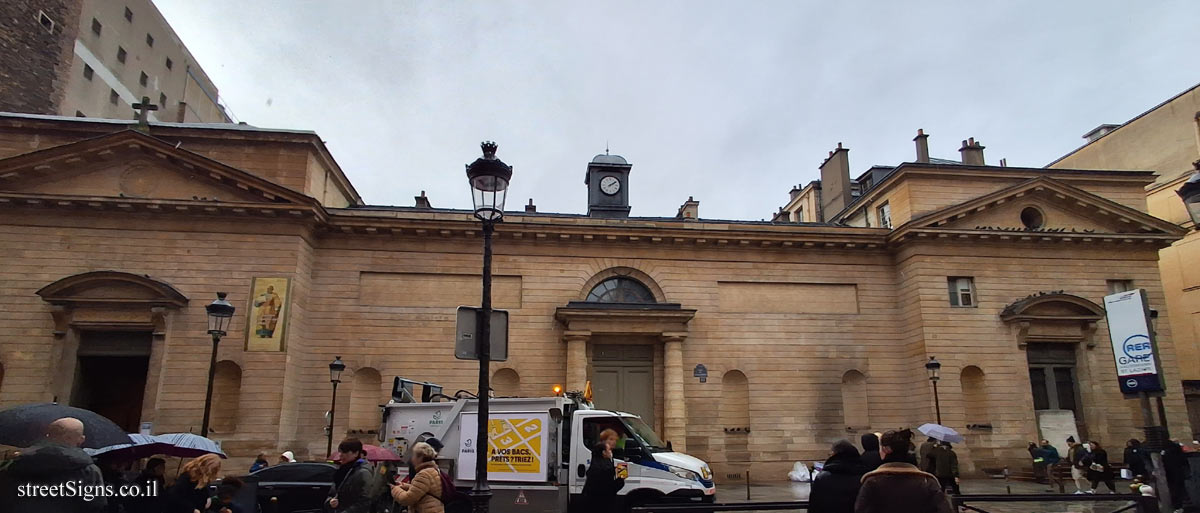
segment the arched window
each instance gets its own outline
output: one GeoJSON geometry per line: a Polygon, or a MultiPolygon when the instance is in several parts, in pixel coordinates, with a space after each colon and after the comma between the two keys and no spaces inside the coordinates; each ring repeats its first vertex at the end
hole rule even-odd
{"type": "Polygon", "coordinates": [[[382,397],[381,377],[378,371],[369,367],[364,367],[356,370],[354,374],[350,400],[349,422],[348,429],[364,431],[378,429],[381,422],[381,415],[379,407],[382,397]]]}
{"type": "Polygon", "coordinates": [[[860,372],[856,370],[849,370],[842,376],[842,402],[844,422],[847,427],[855,429],[870,427],[866,377],[860,372]]]}
{"type": "Polygon", "coordinates": [[[240,394],[242,370],[236,362],[224,360],[216,364],[214,376],[211,429],[215,432],[221,434],[228,434],[236,432],[240,406],[240,394]]]}
{"type": "Polygon", "coordinates": [[[750,398],[749,393],[748,380],[743,372],[736,370],[732,370],[725,373],[721,379],[721,399],[719,417],[721,427],[727,429],[742,429],[750,427],[749,402],[750,398]]]}
{"type": "Polygon", "coordinates": [[[988,424],[988,401],[985,376],[982,370],[976,366],[967,366],[962,369],[960,378],[963,397],[965,418],[966,424],[988,424]]]}
{"type": "Polygon", "coordinates": [[[625,277],[613,277],[604,280],[595,286],[588,294],[586,300],[588,302],[611,303],[656,303],[654,295],[645,285],[634,279],[625,277]]]}
{"type": "Polygon", "coordinates": [[[493,375],[491,383],[495,396],[500,397],[518,397],[520,394],[520,376],[516,371],[510,368],[503,368],[496,371],[493,375]]]}

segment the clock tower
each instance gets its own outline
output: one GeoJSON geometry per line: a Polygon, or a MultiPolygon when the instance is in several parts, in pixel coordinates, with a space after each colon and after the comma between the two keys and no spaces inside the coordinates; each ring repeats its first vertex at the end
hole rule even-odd
{"type": "Polygon", "coordinates": [[[584,183],[588,186],[588,198],[589,202],[588,215],[592,217],[623,218],[629,216],[630,209],[628,197],[628,179],[631,166],[623,157],[616,155],[611,155],[607,153],[596,155],[588,165],[584,183]]]}

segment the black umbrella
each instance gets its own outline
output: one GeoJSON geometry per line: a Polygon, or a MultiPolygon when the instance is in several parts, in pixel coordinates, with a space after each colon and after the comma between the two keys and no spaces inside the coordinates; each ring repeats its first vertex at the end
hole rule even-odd
{"type": "Polygon", "coordinates": [[[84,424],[85,440],[82,447],[95,449],[112,445],[132,443],[130,437],[118,426],[110,420],[97,413],[88,410],[51,403],[40,403],[15,406],[0,411],[0,444],[18,447],[27,447],[44,440],[47,427],[55,420],[66,417],[76,418],[84,424]]]}

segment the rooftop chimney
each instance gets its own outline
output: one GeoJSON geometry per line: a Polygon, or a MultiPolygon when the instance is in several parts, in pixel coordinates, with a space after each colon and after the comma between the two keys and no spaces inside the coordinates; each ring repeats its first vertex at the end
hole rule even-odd
{"type": "Polygon", "coordinates": [[[693,197],[689,196],[688,200],[682,204],[677,213],[676,218],[688,220],[698,220],[698,210],[699,202],[693,199],[693,197]]]}
{"type": "Polygon", "coordinates": [[[536,207],[534,203],[533,198],[530,198],[528,204],[524,206],[524,211],[527,213],[536,213],[536,207]]]}
{"type": "Polygon", "coordinates": [[[928,142],[928,135],[923,132],[923,129],[918,129],[917,135],[914,139],[916,146],[916,162],[921,163],[929,163],[930,161],[928,142]]]}
{"type": "Polygon", "coordinates": [[[1119,128],[1122,125],[1114,124],[1102,124],[1082,136],[1084,138],[1090,143],[1119,128]]]}
{"type": "Polygon", "coordinates": [[[823,191],[821,201],[822,212],[829,214],[823,217],[830,218],[840,212],[852,201],[850,180],[849,173],[848,150],[839,142],[836,149],[830,152],[828,158],[820,165],[821,186],[823,191]]]}
{"type": "Polygon", "coordinates": [[[964,165],[974,165],[981,166],[985,165],[984,155],[983,151],[985,148],[982,144],[976,141],[972,138],[962,141],[962,146],[959,150],[961,155],[961,160],[964,165]]]}
{"type": "Polygon", "coordinates": [[[415,197],[415,207],[423,209],[431,209],[433,208],[424,190],[422,190],[420,195],[415,197]]]}

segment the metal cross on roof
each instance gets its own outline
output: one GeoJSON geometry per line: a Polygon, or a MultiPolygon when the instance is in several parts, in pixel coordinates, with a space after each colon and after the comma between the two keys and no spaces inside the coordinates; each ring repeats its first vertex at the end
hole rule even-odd
{"type": "Polygon", "coordinates": [[[148,124],[148,119],[149,111],[154,111],[159,109],[159,107],[149,102],[149,97],[143,96],[141,102],[132,104],[132,108],[137,111],[136,118],[139,124],[148,124]]]}

